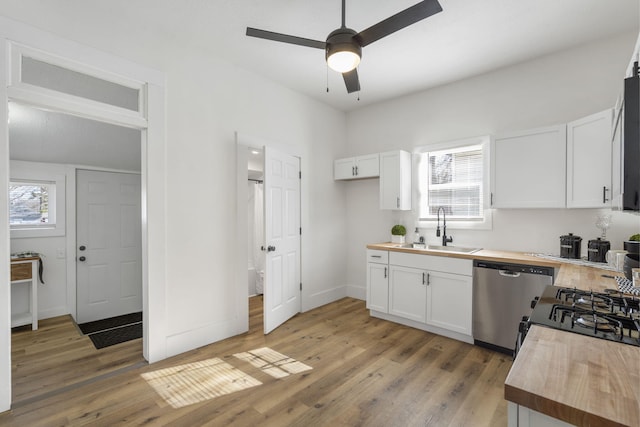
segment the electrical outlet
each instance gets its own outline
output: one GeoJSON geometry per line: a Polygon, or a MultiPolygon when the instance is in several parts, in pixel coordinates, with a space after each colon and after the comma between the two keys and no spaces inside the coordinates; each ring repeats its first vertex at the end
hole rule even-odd
{"type": "Polygon", "coordinates": [[[56,251],[57,258],[60,259],[64,259],[66,255],[65,254],[65,249],[59,248],[56,251]]]}

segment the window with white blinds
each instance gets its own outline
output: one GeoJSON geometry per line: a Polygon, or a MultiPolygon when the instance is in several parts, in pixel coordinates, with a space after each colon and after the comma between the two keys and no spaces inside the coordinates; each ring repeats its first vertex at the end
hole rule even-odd
{"type": "Polygon", "coordinates": [[[480,221],[484,219],[484,164],[483,145],[480,144],[420,153],[419,171],[420,220],[431,220],[435,218],[440,207],[444,208],[447,220],[480,221]]]}

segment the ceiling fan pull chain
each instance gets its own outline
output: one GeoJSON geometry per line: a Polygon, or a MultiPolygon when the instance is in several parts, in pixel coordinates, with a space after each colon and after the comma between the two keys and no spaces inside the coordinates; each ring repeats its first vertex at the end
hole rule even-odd
{"type": "Polygon", "coordinates": [[[329,93],[329,77],[328,79],[329,73],[329,68],[327,64],[326,69],[326,92],[329,93]]]}
{"type": "MultiPolygon", "coordinates": [[[[360,99],[360,92],[361,92],[360,88],[358,88],[357,95],[357,100],[359,103],[360,99]]],[[[359,67],[357,67],[357,71],[359,72],[359,67]]]]}

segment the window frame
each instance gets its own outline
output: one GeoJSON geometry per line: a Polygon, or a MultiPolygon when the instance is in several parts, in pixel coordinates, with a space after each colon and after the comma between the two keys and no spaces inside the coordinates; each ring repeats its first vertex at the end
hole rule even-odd
{"type": "Polygon", "coordinates": [[[9,183],[46,183],[55,186],[55,200],[50,200],[49,203],[54,205],[55,224],[49,224],[35,225],[31,224],[23,225],[10,225],[10,238],[33,238],[62,236],[66,235],[66,175],[62,173],[57,173],[53,171],[48,171],[46,167],[37,170],[28,162],[16,162],[12,161],[10,168],[10,178],[9,183]]]}
{"type": "Polygon", "coordinates": [[[414,153],[414,170],[416,171],[414,175],[415,202],[418,209],[416,222],[418,227],[429,229],[435,229],[437,225],[437,217],[429,218],[422,218],[421,212],[422,208],[421,194],[428,194],[428,190],[423,183],[420,182],[419,167],[422,156],[431,152],[450,150],[457,150],[466,147],[477,146],[481,146],[482,152],[483,173],[482,174],[482,200],[481,204],[482,218],[477,220],[451,219],[447,218],[447,227],[450,229],[469,229],[488,230],[492,229],[492,210],[490,204],[490,193],[491,189],[490,182],[490,157],[491,140],[490,136],[481,136],[467,139],[444,142],[417,147],[414,153]]]}

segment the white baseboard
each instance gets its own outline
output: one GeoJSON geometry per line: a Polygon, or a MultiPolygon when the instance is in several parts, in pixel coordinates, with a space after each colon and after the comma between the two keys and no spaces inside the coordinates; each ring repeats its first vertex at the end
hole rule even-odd
{"type": "Polygon", "coordinates": [[[324,290],[320,292],[304,297],[304,288],[303,290],[302,313],[338,300],[347,296],[347,290],[346,286],[340,286],[329,289],[324,290]]]}
{"type": "Polygon", "coordinates": [[[352,285],[347,285],[346,290],[346,296],[353,298],[354,298],[365,301],[366,299],[366,288],[352,285]]]}
{"type": "Polygon", "coordinates": [[[39,309],[38,316],[38,320],[42,320],[46,319],[60,316],[70,314],[66,307],[54,307],[56,308],[52,308],[41,311],[39,309]]]}

